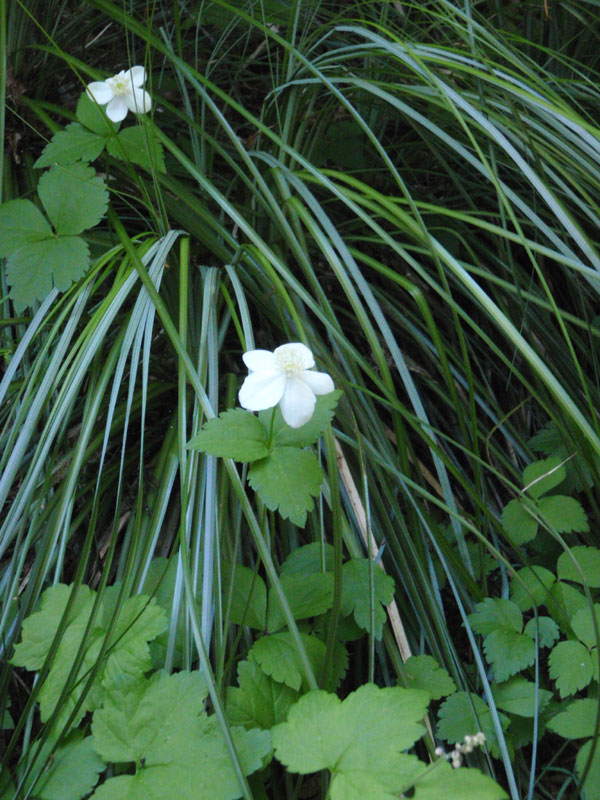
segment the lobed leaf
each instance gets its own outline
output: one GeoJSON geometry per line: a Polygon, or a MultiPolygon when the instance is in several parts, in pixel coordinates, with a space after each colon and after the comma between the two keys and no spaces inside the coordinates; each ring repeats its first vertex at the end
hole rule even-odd
{"type": "Polygon", "coordinates": [[[73,164],[65,166],[56,165],[41,176],[38,185],[38,194],[58,236],[69,236],[76,235],[98,224],[106,212],[108,205],[108,193],[103,180],[95,175],[95,171],[91,167],[80,164],[73,164]]]}
{"type": "Polygon", "coordinates": [[[211,455],[226,458],[231,458],[237,461],[249,462],[264,458],[269,455],[269,448],[267,444],[267,433],[257,417],[249,411],[238,408],[223,412],[217,417],[207,421],[200,432],[188,442],[185,449],[199,450],[211,455]]]}
{"type": "Polygon", "coordinates": [[[383,607],[391,603],[394,595],[394,582],[392,577],[388,575],[377,565],[367,559],[352,559],[343,565],[342,576],[342,589],[341,612],[345,615],[353,614],[356,623],[365,630],[374,634],[377,639],[381,639],[383,624],[386,619],[386,613],[383,607]],[[374,628],[372,631],[371,614],[371,603],[374,607],[374,628]],[[371,570],[372,572],[373,585],[371,589],[371,570]]]}
{"type": "Polygon", "coordinates": [[[81,161],[90,162],[98,158],[105,146],[107,138],[84,128],[79,122],[72,122],[66,126],[64,130],[57,132],[46,146],[34,164],[34,168],[50,167],[56,164],[63,165],[72,164],[81,161]]]}

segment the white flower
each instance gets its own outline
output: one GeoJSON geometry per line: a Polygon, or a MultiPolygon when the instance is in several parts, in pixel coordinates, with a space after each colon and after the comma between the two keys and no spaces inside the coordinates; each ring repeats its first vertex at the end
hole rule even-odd
{"type": "Polygon", "coordinates": [[[141,66],[135,66],[130,69],[122,71],[105,81],[99,82],[93,82],[88,85],[86,91],[89,97],[101,105],[107,104],[106,113],[109,119],[114,122],[118,122],[124,119],[129,111],[137,113],[147,113],[151,107],[151,99],[149,93],[140,88],[146,80],[145,68],[141,66]]]}
{"type": "Polygon", "coordinates": [[[317,395],[328,394],[334,390],[333,382],[329,374],[311,371],[315,363],[311,350],[301,343],[288,343],[276,348],[273,352],[262,350],[255,350],[244,353],[243,359],[249,371],[239,393],[239,400],[242,407],[252,411],[258,411],[270,408],[280,404],[282,415],[286,423],[294,428],[299,428],[309,420],[313,414],[317,395]]]}

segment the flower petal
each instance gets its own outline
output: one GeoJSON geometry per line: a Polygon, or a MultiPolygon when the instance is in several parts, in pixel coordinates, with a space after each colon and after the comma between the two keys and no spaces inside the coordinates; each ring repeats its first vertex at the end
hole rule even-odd
{"type": "Polygon", "coordinates": [[[306,370],[299,376],[301,380],[305,382],[316,395],[322,395],[327,394],[333,391],[335,387],[332,378],[327,373],[317,372],[310,370],[306,370]]]}
{"type": "Polygon", "coordinates": [[[288,363],[293,362],[299,371],[313,367],[315,363],[313,355],[308,347],[301,343],[294,342],[285,344],[278,347],[274,350],[274,354],[276,361],[280,361],[283,363],[288,363]]]}
{"type": "Polygon", "coordinates": [[[132,85],[136,88],[141,87],[145,81],[146,77],[146,72],[144,66],[133,66],[129,71],[129,73],[132,85]]]}
{"type": "Polygon", "coordinates": [[[265,350],[255,350],[244,353],[242,357],[245,364],[252,372],[263,370],[273,370],[275,362],[274,354],[272,352],[265,350]]]}
{"type": "Polygon", "coordinates": [[[276,370],[262,370],[258,372],[252,372],[246,377],[238,395],[240,404],[244,408],[253,411],[258,411],[273,407],[280,401],[286,387],[286,377],[276,370]]]}
{"type": "Polygon", "coordinates": [[[132,92],[125,95],[123,97],[128,109],[136,114],[147,113],[151,108],[151,98],[148,92],[138,88],[134,88],[132,92]]]}
{"type": "Polygon", "coordinates": [[[86,88],[86,92],[89,98],[101,105],[108,103],[113,97],[113,91],[109,84],[105,82],[91,82],[86,88]]]}
{"type": "Polygon", "coordinates": [[[119,122],[127,116],[128,108],[126,103],[123,97],[117,96],[112,99],[108,104],[106,108],[106,113],[109,119],[114,122],[119,122]]]}
{"type": "Polygon", "coordinates": [[[311,388],[300,378],[287,378],[284,392],[280,402],[280,406],[283,418],[288,425],[293,428],[299,428],[311,419],[314,409],[316,401],[315,396],[311,388]]]}

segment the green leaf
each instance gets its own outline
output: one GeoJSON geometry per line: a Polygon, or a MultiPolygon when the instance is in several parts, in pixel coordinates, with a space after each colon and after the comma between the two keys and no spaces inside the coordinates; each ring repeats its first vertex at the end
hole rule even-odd
{"type": "MultiPolygon", "coordinates": [[[[124,692],[116,691],[108,695],[103,708],[94,713],[92,729],[96,749],[105,761],[117,763],[135,762],[137,773],[108,779],[94,795],[95,800],[126,798],[130,800],[146,800],[150,798],[182,797],[188,800],[233,800],[242,794],[216,717],[205,714],[206,687],[199,673],[180,672],[174,675],[158,672],[148,681],[143,679],[136,687],[124,692]]],[[[249,774],[259,768],[270,749],[269,732],[234,727],[231,731],[244,774],[249,774]]]]}
{"type": "Polygon", "coordinates": [[[560,495],[555,495],[547,497],[541,498],[538,504],[540,512],[552,528],[559,533],[581,532],[585,532],[589,530],[589,525],[585,511],[577,499],[560,495]]]}
{"type": "Polygon", "coordinates": [[[119,125],[114,123],[109,120],[103,108],[90,99],[84,91],[79,100],[76,109],[76,116],[78,121],[86,128],[94,133],[104,137],[113,136],[118,129],[119,125]]]}
{"type": "Polygon", "coordinates": [[[81,161],[90,162],[95,160],[103,150],[107,140],[106,138],[86,129],[80,124],[76,122],[72,122],[62,131],[57,132],[43,150],[41,155],[34,164],[34,168],[49,167],[56,164],[65,165],[81,161]]]}
{"type": "Polygon", "coordinates": [[[528,492],[530,496],[537,499],[563,482],[566,476],[566,468],[561,462],[562,460],[556,456],[552,456],[549,458],[532,463],[525,468],[523,475],[524,490],[528,492]]]}
{"type": "Polygon", "coordinates": [[[538,530],[538,525],[537,521],[527,509],[522,500],[517,498],[510,501],[503,509],[501,517],[502,524],[511,541],[516,545],[522,545],[535,538],[538,530]]]}
{"type": "Polygon", "coordinates": [[[570,628],[570,619],[575,615],[578,610],[587,606],[587,599],[582,593],[569,584],[559,581],[551,589],[547,603],[547,608],[553,619],[555,619],[561,630],[566,631],[570,628]]]}
{"type": "Polygon", "coordinates": [[[51,227],[41,212],[30,200],[11,200],[0,205],[0,257],[11,256],[24,246],[45,240],[53,235],[51,227]]]}
{"type": "Polygon", "coordinates": [[[528,718],[541,713],[548,704],[552,697],[552,693],[537,686],[536,692],[536,685],[522,676],[516,676],[501,684],[492,684],[492,691],[496,706],[505,712],[528,718]]]}
{"type": "MultiPolygon", "coordinates": [[[[279,683],[283,683],[298,692],[301,687],[307,688],[308,684],[304,669],[293,638],[289,632],[282,632],[259,638],[254,644],[249,652],[265,673],[279,683]]],[[[303,643],[310,663],[315,674],[319,675],[322,669],[326,652],[325,644],[314,636],[300,634],[303,643]]]]}
{"type": "MultiPolygon", "coordinates": [[[[300,620],[324,614],[333,604],[333,573],[316,573],[305,575],[282,575],[280,581],[295,620],[300,620]]],[[[271,634],[285,625],[285,620],[274,589],[270,589],[269,596],[267,622],[267,629],[271,634]]]]}
{"type": "MultiPolygon", "coordinates": [[[[592,761],[591,767],[587,775],[585,783],[583,787],[580,791],[581,800],[600,800],[600,747],[596,746],[596,749],[592,761]]],[[[590,740],[582,745],[577,755],[575,763],[575,772],[580,779],[589,758],[593,740],[590,740]]]]}
{"type": "Polygon", "coordinates": [[[78,234],[87,229],[93,227],[102,219],[108,206],[108,194],[103,180],[95,175],[93,168],[78,163],[66,166],[55,166],[41,176],[38,185],[38,194],[57,234],[70,236],[78,234]]]}
{"type": "Polygon", "coordinates": [[[379,772],[386,772],[402,750],[409,748],[424,732],[422,721],[427,709],[428,695],[424,692],[397,687],[380,688],[372,684],[365,684],[342,701],[336,696],[320,690],[311,691],[299,699],[289,711],[287,721],[274,727],[272,733],[276,757],[291,771],[305,774],[329,768],[334,774],[331,790],[334,797],[334,784],[340,774],[362,771],[371,774],[376,781],[379,772]]]}
{"type": "Polygon", "coordinates": [[[333,571],[334,565],[334,550],[333,546],[325,542],[314,542],[309,544],[293,549],[282,564],[281,569],[281,576],[290,575],[318,573],[324,571],[333,571]]]}
{"type": "Polygon", "coordinates": [[[164,173],[166,170],[162,145],[157,140],[150,125],[142,123],[135,126],[121,130],[116,137],[109,139],[107,149],[112,156],[141,166],[150,172],[154,170],[164,173]]]}
{"type": "Polygon", "coordinates": [[[394,595],[394,582],[392,577],[388,575],[376,564],[366,559],[352,559],[343,565],[342,578],[342,589],[341,612],[345,615],[353,614],[357,624],[366,631],[373,632],[377,639],[381,639],[383,624],[386,618],[386,614],[383,607],[391,603],[394,595]],[[374,609],[374,630],[371,631],[371,607],[373,603],[374,609]],[[373,586],[371,589],[371,572],[372,571],[373,586]]]}
{"type": "Polygon", "coordinates": [[[198,435],[192,438],[185,449],[193,449],[202,451],[214,456],[233,459],[237,461],[249,462],[264,458],[269,455],[269,449],[267,445],[267,433],[257,417],[248,411],[238,408],[220,413],[219,418],[214,418],[207,421],[198,435]]]}
{"type": "MultiPolygon", "coordinates": [[[[30,775],[36,778],[40,767],[47,763],[36,782],[31,795],[39,800],[79,800],[90,793],[97,782],[99,773],[105,769],[105,765],[94,750],[92,736],[84,738],[82,731],[74,731],[60,746],[56,747],[51,739],[42,748],[30,775]]],[[[26,789],[30,788],[32,781],[31,779],[24,784],[26,789]]]]}
{"type": "Polygon", "coordinates": [[[6,265],[6,276],[8,283],[12,286],[11,297],[17,310],[21,310],[39,300],[44,299],[54,286],[61,291],[68,289],[73,282],[83,276],[89,264],[89,251],[87,243],[79,237],[70,236],[66,237],[50,238],[24,246],[9,258],[6,265]]]}
{"type": "Polygon", "coordinates": [[[596,603],[593,606],[593,618],[592,611],[589,607],[582,608],[575,614],[571,620],[571,626],[577,638],[589,648],[596,646],[598,644],[594,628],[594,616],[595,617],[596,625],[600,633],[600,604],[596,603]]]}
{"type": "Polygon", "coordinates": [[[234,565],[224,563],[222,567],[223,609],[225,614],[229,609],[229,622],[233,624],[245,625],[263,632],[266,626],[267,592],[263,579],[250,568],[238,564],[234,565]]]}
{"type": "MultiPolygon", "coordinates": [[[[280,409],[276,406],[273,427],[274,442],[277,447],[288,446],[303,447],[311,445],[317,441],[333,417],[337,404],[343,392],[336,390],[328,394],[317,397],[314,411],[310,420],[304,425],[298,428],[291,428],[283,419],[280,409]]],[[[270,428],[273,411],[270,409],[259,414],[259,417],[267,432],[270,428]]]]}
{"type": "Polygon", "coordinates": [[[525,627],[524,634],[528,636],[535,641],[537,636],[538,643],[540,647],[552,647],[555,642],[560,636],[560,631],[558,626],[552,618],[547,616],[538,616],[529,620],[525,627]]]}
{"type": "Polygon", "coordinates": [[[299,697],[298,692],[283,683],[275,681],[262,670],[254,658],[250,657],[247,661],[243,661],[238,664],[238,681],[239,687],[227,687],[226,712],[231,724],[252,728],[257,727],[269,730],[276,724],[285,721],[289,708],[299,697]]]}
{"type": "Polygon", "coordinates": [[[438,700],[456,691],[456,685],[448,673],[432,656],[425,655],[410,656],[405,663],[405,667],[409,683],[407,688],[421,689],[427,692],[431,700],[438,700]]]}
{"type": "Polygon", "coordinates": [[[295,525],[303,527],[306,521],[307,512],[312,510],[314,506],[313,496],[318,496],[323,478],[322,472],[316,456],[311,452],[293,447],[277,447],[267,458],[253,462],[249,470],[248,479],[251,486],[259,495],[267,507],[272,510],[278,510],[282,517],[287,518],[295,525]]]}
{"type": "Polygon", "coordinates": [[[540,566],[528,566],[516,571],[510,584],[511,600],[523,611],[527,611],[535,606],[546,604],[548,593],[556,581],[556,576],[550,571],[540,566]]]}
{"type": "Polygon", "coordinates": [[[549,655],[549,676],[556,681],[556,685],[562,697],[570,695],[587,686],[593,678],[593,669],[592,658],[586,647],[579,642],[573,641],[562,641],[555,646],[549,655]]]}
{"type": "MultiPolygon", "coordinates": [[[[475,694],[460,691],[450,696],[441,705],[438,714],[437,734],[441,738],[453,744],[462,741],[467,734],[471,735],[478,731],[482,731],[486,737],[486,743],[493,757],[499,757],[498,741],[490,710],[485,702],[475,694]]],[[[498,713],[502,729],[505,731],[511,721],[504,714],[498,713]]]]}
{"type": "Polygon", "coordinates": [[[469,623],[475,632],[482,634],[489,634],[498,629],[509,629],[518,633],[522,631],[523,621],[522,614],[519,608],[510,600],[498,598],[485,598],[485,600],[475,605],[475,612],[467,616],[469,623]]]}
{"type": "Polygon", "coordinates": [[[600,588],[600,552],[597,548],[586,546],[574,546],[569,549],[569,551],[562,553],[557,562],[557,569],[558,577],[563,580],[570,580],[581,584],[585,583],[592,588],[600,588]],[[577,563],[579,569],[574,565],[573,560],[577,563]]]}
{"type": "Polygon", "coordinates": [[[484,651],[487,659],[493,668],[495,680],[501,682],[509,678],[534,663],[536,650],[535,642],[529,636],[517,633],[510,629],[496,629],[484,639],[484,651]]]}
{"type": "Polygon", "coordinates": [[[596,724],[598,712],[598,701],[590,698],[576,700],[567,705],[565,709],[553,717],[547,724],[548,729],[567,739],[585,738],[597,735],[596,724]]]}
{"type": "MultiPolygon", "coordinates": [[[[82,693],[90,670],[97,666],[98,656],[111,619],[116,612],[111,597],[119,588],[113,587],[105,593],[89,637],[84,646],[84,637],[92,612],[96,594],[83,585],[79,590],[48,675],[40,690],[39,696],[41,719],[46,722],[55,709],[80,648],[84,647],[84,655],[76,680],[72,682],[70,692],[61,707],[61,718],[64,722],[82,693]]],[[[110,640],[104,663],[100,666],[92,689],[83,702],[74,724],[89,710],[93,709],[100,701],[103,691],[102,686],[135,679],[152,666],[146,639],[151,639],[166,626],[166,614],[155,603],[140,595],[129,599],[122,605],[115,629],[110,640]]],[[[55,637],[70,594],[70,587],[58,584],[44,592],[40,611],[25,619],[22,631],[22,642],[16,646],[12,663],[33,670],[40,670],[55,637]]]]}

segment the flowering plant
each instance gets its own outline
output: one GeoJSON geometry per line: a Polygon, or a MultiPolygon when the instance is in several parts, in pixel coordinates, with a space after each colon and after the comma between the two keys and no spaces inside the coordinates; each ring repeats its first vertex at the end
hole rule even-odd
{"type": "Polygon", "coordinates": [[[123,70],[105,81],[91,82],[86,89],[88,96],[101,106],[106,104],[106,113],[109,119],[114,122],[120,122],[127,116],[128,110],[137,113],[147,113],[151,107],[151,99],[149,94],[141,88],[145,81],[147,75],[143,66],[135,66],[128,70],[123,70]]]}
{"type": "Polygon", "coordinates": [[[311,370],[315,364],[313,355],[309,348],[300,343],[288,343],[278,347],[272,352],[264,350],[255,350],[244,353],[243,359],[250,372],[245,380],[239,393],[239,399],[242,407],[251,411],[259,411],[274,407],[279,404],[283,418],[290,427],[299,428],[310,420],[314,411],[317,395],[328,394],[334,390],[334,383],[328,374],[311,370]]]}

